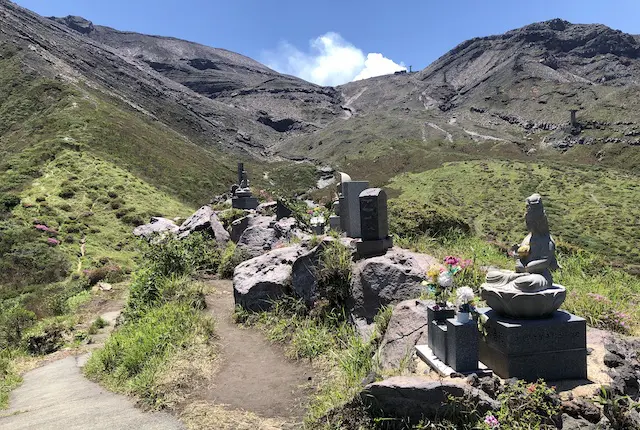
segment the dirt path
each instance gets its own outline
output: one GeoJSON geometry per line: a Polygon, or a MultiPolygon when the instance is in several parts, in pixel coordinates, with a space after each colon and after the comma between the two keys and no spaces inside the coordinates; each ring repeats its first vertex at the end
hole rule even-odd
{"type": "MultiPolygon", "coordinates": [[[[127,397],[111,393],[99,385],[84,378],[81,370],[89,354],[79,356],[71,356],[51,362],[24,375],[24,383],[11,394],[9,411],[0,411],[0,428],[16,430],[21,429],[63,429],[67,430],[102,429],[108,430],[145,429],[169,430],[184,428],[177,419],[166,413],[146,413],[135,407],[134,403],[127,397]]],[[[97,346],[108,337],[109,328],[105,328],[94,337],[97,346]]],[[[120,312],[108,312],[101,316],[112,324],[108,327],[113,327],[113,322],[120,312]]]]}
{"type": "Polygon", "coordinates": [[[220,338],[221,360],[214,385],[206,394],[208,400],[228,408],[249,411],[263,417],[272,418],[284,418],[300,422],[305,413],[304,404],[310,393],[313,375],[310,367],[286,359],[280,349],[265,339],[264,334],[256,330],[243,328],[231,321],[234,308],[233,287],[231,281],[213,281],[216,292],[207,297],[208,309],[217,321],[216,332],[220,338]]]}

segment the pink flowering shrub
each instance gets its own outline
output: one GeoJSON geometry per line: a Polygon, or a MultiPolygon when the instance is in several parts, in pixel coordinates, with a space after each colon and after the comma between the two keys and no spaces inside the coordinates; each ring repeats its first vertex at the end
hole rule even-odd
{"type": "Polygon", "coordinates": [[[48,237],[47,242],[50,246],[58,246],[60,243],[61,242],[54,238],[49,238],[48,237]]]}
{"type": "Polygon", "coordinates": [[[38,224],[34,225],[34,228],[39,231],[48,233],[54,236],[58,234],[58,231],[47,226],[43,224],[38,224]]]}

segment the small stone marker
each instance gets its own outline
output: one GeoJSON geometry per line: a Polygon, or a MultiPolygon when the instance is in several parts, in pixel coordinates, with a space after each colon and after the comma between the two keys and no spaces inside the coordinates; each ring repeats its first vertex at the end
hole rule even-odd
{"type": "Polygon", "coordinates": [[[387,198],[385,191],[379,188],[370,188],[361,192],[359,196],[360,209],[361,239],[357,244],[358,254],[363,257],[384,254],[387,250],[393,246],[392,240],[389,236],[387,198]]]}
{"type": "Polygon", "coordinates": [[[341,231],[340,205],[339,201],[335,201],[333,204],[333,209],[334,215],[329,216],[329,221],[330,229],[336,231],[341,231]]]}
{"type": "Polygon", "coordinates": [[[276,212],[276,220],[279,220],[283,218],[291,217],[293,213],[291,209],[285,204],[280,200],[277,201],[276,212]]]}

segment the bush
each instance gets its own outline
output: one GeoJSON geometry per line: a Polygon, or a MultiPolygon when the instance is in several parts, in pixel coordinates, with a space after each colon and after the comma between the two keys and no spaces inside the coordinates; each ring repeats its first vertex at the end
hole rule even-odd
{"type": "Polygon", "coordinates": [[[203,290],[201,284],[192,282],[188,276],[183,276],[176,275],[164,276],[155,271],[151,267],[138,271],[134,276],[130,291],[129,299],[125,308],[123,315],[126,321],[136,320],[141,318],[151,308],[160,306],[173,301],[184,303],[194,309],[200,310],[206,307],[203,290]]]}
{"type": "Polygon", "coordinates": [[[390,232],[401,237],[412,237],[425,235],[434,236],[439,236],[451,233],[453,231],[467,234],[471,232],[471,228],[467,223],[445,208],[440,206],[433,206],[412,201],[396,200],[389,201],[389,208],[390,232]]]}
{"type": "Polygon", "coordinates": [[[0,284],[9,284],[17,287],[34,284],[44,284],[54,282],[64,278],[68,274],[70,266],[69,262],[65,255],[56,247],[49,246],[40,232],[30,227],[12,221],[0,222],[0,284]]]}
{"type": "Polygon", "coordinates": [[[43,320],[27,331],[24,336],[24,343],[27,350],[30,354],[37,355],[43,355],[52,353],[60,349],[64,343],[64,335],[70,328],[68,323],[63,317],[55,317],[43,320]]]}
{"type": "Polygon", "coordinates": [[[97,334],[99,330],[107,326],[108,326],[108,322],[101,317],[98,317],[97,319],[93,321],[88,330],[88,335],[93,335],[97,334]]]}
{"type": "Polygon", "coordinates": [[[352,257],[351,250],[336,240],[328,243],[321,252],[319,263],[316,270],[316,274],[318,281],[318,292],[319,296],[327,300],[331,309],[335,308],[342,309],[349,295],[352,269],[352,257]]]}
{"type": "Polygon", "coordinates": [[[233,208],[235,209],[230,209],[219,212],[218,216],[219,220],[227,230],[229,230],[233,222],[246,216],[246,212],[243,210],[233,208]]]}
{"type": "Polygon", "coordinates": [[[91,270],[85,270],[84,273],[87,279],[89,286],[93,286],[102,281],[116,282],[120,282],[124,277],[124,273],[123,269],[119,266],[115,265],[108,265],[102,267],[91,270]]]}
{"type": "Polygon", "coordinates": [[[14,194],[8,193],[0,193],[0,213],[5,212],[9,212],[15,207],[20,204],[21,200],[19,196],[14,194]]]}
{"type": "Polygon", "coordinates": [[[35,313],[27,310],[17,304],[15,304],[7,309],[1,309],[0,320],[0,349],[13,348],[18,348],[21,344],[23,333],[35,323],[36,319],[35,313]]]}
{"type": "Polygon", "coordinates": [[[229,242],[222,254],[218,270],[218,274],[223,278],[228,279],[232,278],[236,267],[243,262],[250,259],[250,255],[242,249],[238,247],[235,243],[229,242]]]}
{"type": "Polygon", "coordinates": [[[496,415],[500,428],[516,430],[537,429],[546,428],[555,429],[559,418],[559,411],[560,401],[554,389],[547,386],[544,381],[540,380],[536,383],[527,383],[520,380],[512,383],[507,382],[503,387],[497,399],[501,404],[501,408],[496,415]]]}
{"type": "Polygon", "coordinates": [[[200,232],[189,235],[186,239],[180,240],[173,237],[167,237],[154,243],[145,246],[143,253],[145,261],[159,274],[164,276],[172,274],[177,275],[183,275],[192,274],[197,271],[216,272],[220,263],[220,254],[216,242],[209,237],[200,232]]]}

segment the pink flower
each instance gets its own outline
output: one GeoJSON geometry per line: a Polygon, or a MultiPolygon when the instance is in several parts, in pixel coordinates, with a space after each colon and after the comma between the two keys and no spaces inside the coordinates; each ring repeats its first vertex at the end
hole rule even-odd
{"type": "Polygon", "coordinates": [[[456,257],[452,256],[447,256],[446,258],[445,256],[444,263],[453,266],[457,265],[460,261],[460,259],[456,257]]]}
{"type": "Polygon", "coordinates": [[[41,231],[48,232],[50,231],[49,227],[45,226],[47,225],[40,224],[38,224],[34,226],[34,228],[41,231]]]}
{"type": "Polygon", "coordinates": [[[60,244],[60,243],[57,239],[53,238],[49,238],[48,237],[47,242],[50,246],[56,246],[60,244]]]}
{"type": "Polygon", "coordinates": [[[463,268],[469,267],[469,266],[473,265],[473,261],[470,259],[466,259],[462,261],[461,260],[460,266],[463,268]]]}
{"type": "Polygon", "coordinates": [[[499,428],[499,423],[498,419],[494,416],[493,415],[489,415],[485,417],[484,422],[486,424],[491,428],[499,428]]]}

